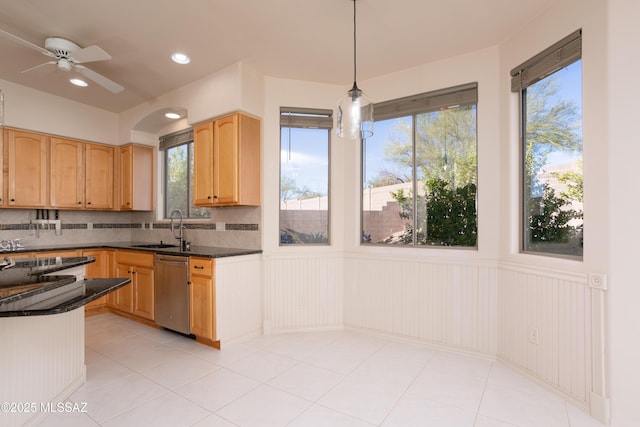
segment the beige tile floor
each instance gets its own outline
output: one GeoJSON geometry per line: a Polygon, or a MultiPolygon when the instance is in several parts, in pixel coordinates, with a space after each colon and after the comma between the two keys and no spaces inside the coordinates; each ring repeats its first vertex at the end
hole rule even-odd
{"type": "Polygon", "coordinates": [[[310,332],[259,337],[218,351],[171,332],[147,327],[110,313],[86,318],[86,347],[87,381],[68,400],[72,402],[86,403],[87,413],[53,413],[45,419],[42,426],[171,426],[278,426],[305,427],[428,426],[495,427],[528,426],[597,427],[601,425],[580,409],[500,363],[411,343],[348,331],[310,332]]]}

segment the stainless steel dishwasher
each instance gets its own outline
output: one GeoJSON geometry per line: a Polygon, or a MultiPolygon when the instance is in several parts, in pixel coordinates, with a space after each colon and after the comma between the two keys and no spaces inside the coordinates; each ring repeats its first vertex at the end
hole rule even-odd
{"type": "Polygon", "coordinates": [[[155,322],[165,328],[185,334],[190,334],[188,273],[188,257],[156,254],[154,264],[155,286],[155,322]]]}

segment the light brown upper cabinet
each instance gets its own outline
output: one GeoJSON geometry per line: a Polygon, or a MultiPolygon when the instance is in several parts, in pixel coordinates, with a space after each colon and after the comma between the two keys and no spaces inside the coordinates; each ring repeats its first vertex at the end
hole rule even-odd
{"type": "Polygon", "coordinates": [[[120,148],[120,210],[130,210],[149,211],[153,210],[153,159],[154,149],[153,147],[134,144],[128,144],[120,148]]]}
{"type": "Polygon", "coordinates": [[[84,195],[85,208],[91,209],[110,210],[114,209],[114,164],[115,148],[111,146],[96,144],[86,143],[84,151],[85,181],[84,195]]]}
{"type": "Polygon", "coordinates": [[[240,205],[259,206],[261,197],[260,180],[261,150],[261,123],[259,119],[240,113],[237,113],[195,126],[194,131],[194,205],[199,206],[231,206],[240,205]]]}
{"type": "Polygon", "coordinates": [[[5,159],[4,150],[4,136],[5,132],[0,131],[0,207],[4,207],[6,202],[6,190],[5,185],[6,181],[4,175],[4,157],[5,159]]]}
{"type": "Polygon", "coordinates": [[[45,135],[11,129],[5,129],[4,147],[7,172],[7,202],[4,206],[17,207],[46,207],[48,203],[47,197],[48,191],[47,183],[48,177],[48,158],[49,138],[45,135]]]}
{"type": "Polygon", "coordinates": [[[83,142],[66,139],[52,137],[50,140],[50,192],[49,194],[50,206],[57,208],[74,208],[78,209],[84,207],[84,199],[83,195],[84,187],[83,156],[84,146],[83,142]]]}
{"type": "Polygon", "coordinates": [[[51,207],[65,209],[97,209],[108,210],[114,207],[113,187],[114,181],[114,147],[88,143],[69,139],[52,137],[50,144],[50,194],[49,198],[51,207]]]}

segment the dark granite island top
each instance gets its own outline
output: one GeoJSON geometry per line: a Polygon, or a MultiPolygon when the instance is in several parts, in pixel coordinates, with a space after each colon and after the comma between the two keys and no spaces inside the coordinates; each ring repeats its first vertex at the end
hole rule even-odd
{"type": "Polygon", "coordinates": [[[63,257],[30,259],[11,259],[10,254],[0,261],[0,317],[27,316],[57,314],[74,310],[130,282],[129,278],[97,279],[77,280],[75,274],[71,274],[73,269],[95,261],[93,257],[63,257]]]}

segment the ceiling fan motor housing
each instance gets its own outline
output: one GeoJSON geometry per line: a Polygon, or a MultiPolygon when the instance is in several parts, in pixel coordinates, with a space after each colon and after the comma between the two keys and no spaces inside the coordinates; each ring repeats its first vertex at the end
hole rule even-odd
{"type": "Polygon", "coordinates": [[[45,40],[45,48],[51,52],[55,55],[60,58],[66,58],[74,51],[80,49],[80,47],[74,43],[68,40],[61,38],[52,37],[45,40]]]}

